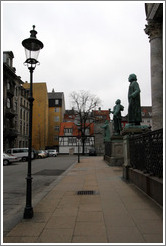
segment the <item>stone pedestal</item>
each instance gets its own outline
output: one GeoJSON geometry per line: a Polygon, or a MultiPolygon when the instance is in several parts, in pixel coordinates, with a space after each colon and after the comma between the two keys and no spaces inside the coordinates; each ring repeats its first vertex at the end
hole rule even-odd
{"type": "Polygon", "coordinates": [[[108,165],[113,166],[122,166],[124,162],[123,153],[123,137],[121,136],[113,136],[112,135],[110,144],[111,152],[111,156],[109,156],[105,155],[104,158],[108,163],[108,165]]]}

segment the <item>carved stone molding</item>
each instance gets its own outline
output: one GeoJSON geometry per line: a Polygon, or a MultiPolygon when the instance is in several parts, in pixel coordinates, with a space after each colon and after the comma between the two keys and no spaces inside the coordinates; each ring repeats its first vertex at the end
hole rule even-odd
{"type": "Polygon", "coordinates": [[[162,36],[162,23],[156,22],[149,22],[148,25],[145,25],[145,30],[144,28],[145,33],[149,36],[150,41],[155,38],[161,38],[162,36]]]}

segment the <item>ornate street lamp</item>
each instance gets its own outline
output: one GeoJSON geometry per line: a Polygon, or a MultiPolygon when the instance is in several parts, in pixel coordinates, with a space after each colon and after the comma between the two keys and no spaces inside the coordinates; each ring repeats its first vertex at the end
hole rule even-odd
{"type": "Polygon", "coordinates": [[[27,176],[26,181],[27,179],[26,198],[26,205],[24,211],[24,217],[25,219],[32,218],[33,216],[33,209],[31,199],[32,201],[32,186],[31,167],[31,160],[32,140],[32,122],[33,102],[34,101],[33,94],[33,72],[37,64],[39,64],[38,59],[37,61],[40,50],[43,48],[43,43],[36,38],[37,30],[36,32],[35,27],[33,24],[33,30],[30,31],[31,35],[30,34],[30,38],[23,40],[22,43],[23,47],[25,48],[26,60],[24,64],[27,65],[28,68],[30,72],[30,86],[29,97],[28,99],[30,104],[29,121],[29,133],[28,152],[28,167],[27,176]]]}
{"type": "Polygon", "coordinates": [[[78,141],[78,163],[80,163],[80,155],[79,148],[79,144],[81,137],[81,135],[79,135],[79,131],[81,131],[81,125],[80,124],[76,124],[78,131],[77,139],[78,141]]]}

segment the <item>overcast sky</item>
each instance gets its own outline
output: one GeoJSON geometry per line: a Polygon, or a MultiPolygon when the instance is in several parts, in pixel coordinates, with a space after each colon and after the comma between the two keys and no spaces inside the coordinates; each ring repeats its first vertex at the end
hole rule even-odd
{"type": "Polygon", "coordinates": [[[145,5],[143,1],[76,1],[43,1],[9,2],[1,1],[2,5],[2,51],[13,51],[14,57],[13,65],[16,69],[16,73],[24,82],[29,80],[29,72],[26,66],[24,66],[25,56],[22,40],[29,37],[33,25],[35,25],[38,33],[37,38],[43,42],[44,46],[39,55],[40,66],[37,66],[34,73],[34,82],[46,82],[48,92],[52,92],[53,87],[56,92],[64,92],[66,105],[66,109],[71,109],[69,94],[73,91],[85,90],[99,97],[102,101],[102,109],[113,108],[117,99],[121,99],[121,104],[126,108],[122,114],[126,116],[128,109],[128,101],[127,96],[129,84],[128,79],[129,74],[136,73],[141,91],[141,106],[151,106],[150,58],[150,46],[148,37],[144,31],[146,22],[145,5]]]}

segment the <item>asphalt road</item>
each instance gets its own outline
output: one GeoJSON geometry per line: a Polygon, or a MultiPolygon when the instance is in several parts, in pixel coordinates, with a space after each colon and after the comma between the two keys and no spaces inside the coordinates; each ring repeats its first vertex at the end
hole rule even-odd
{"type": "MultiPolygon", "coordinates": [[[[4,235],[14,227],[23,217],[24,210],[26,201],[26,186],[27,166],[27,162],[18,162],[7,166],[3,166],[3,227],[4,235]]],[[[36,159],[32,161],[32,207],[38,202],[50,191],[57,181],[65,172],[68,169],[75,163],[77,162],[77,156],[60,156],[56,157],[50,157],[43,159],[36,159]]]]}

